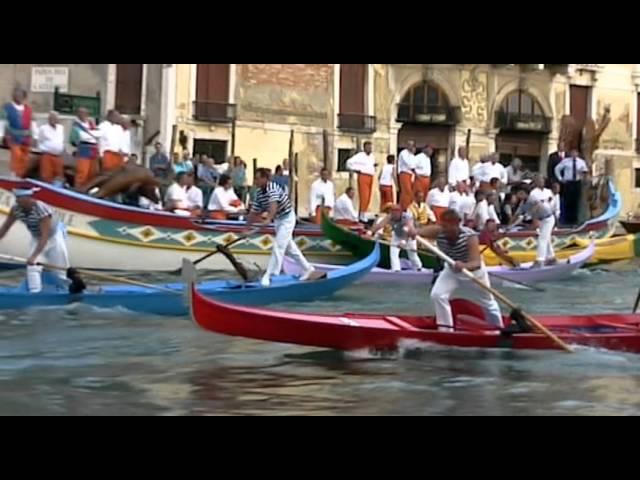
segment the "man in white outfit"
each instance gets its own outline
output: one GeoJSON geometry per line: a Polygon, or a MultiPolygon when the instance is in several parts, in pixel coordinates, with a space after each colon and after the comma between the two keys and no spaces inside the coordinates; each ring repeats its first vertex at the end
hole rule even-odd
{"type": "Polygon", "coordinates": [[[449,209],[442,216],[441,225],[424,227],[417,232],[421,236],[436,241],[439,249],[456,262],[454,267],[447,264],[439,276],[431,292],[431,298],[434,304],[438,329],[444,331],[454,331],[454,320],[450,300],[451,296],[459,287],[466,286],[474,289],[478,292],[479,302],[485,313],[486,321],[497,329],[502,329],[504,325],[500,308],[492,294],[478,287],[462,273],[463,269],[469,270],[478,279],[490,286],[489,276],[481,256],[478,236],[476,232],[461,225],[461,219],[456,211],[449,209]]]}
{"type": "Polygon", "coordinates": [[[391,210],[390,214],[372,228],[370,234],[375,235],[378,231],[383,231],[385,227],[390,226],[392,231],[392,238],[391,242],[392,246],[389,247],[389,253],[391,266],[391,270],[395,272],[400,272],[401,268],[400,255],[401,249],[407,249],[408,257],[413,266],[417,271],[421,271],[423,267],[422,263],[417,253],[417,244],[414,220],[412,215],[403,211],[401,205],[394,205],[391,210]]]}
{"type": "Polygon", "coordinates": [[[449,185],[454,186],[459,182],[469,183],[470,169],[469,162],[467,158],[467,152],[465,147],[462,146],[458,148],[458,155],[451,160],[448,171],[448,181],[449,185]]]}
{"type": "Polygon", "coordinates": [[[262,286],[267,287],[271,284],[271,277],[281,274],[285,254],[292,258],[302,269],[304,274],[299,278],[303,281],[310,279],[315,268],[308,262],[293,239],[296,222],[296,216],[288,196],[282,188],[270,179],[270,170],[261,168],[256,171],[255,183],[258,189],[248,217],[247,224],[271,225],[272,221],[275,229],[275,242],[267,270],[261,281],[262,286]]]}
{"type": "Polygon", "coordinates": [[[556,221],[554,213],[548,201],[540,201],[532,198],[526,189],[522,188],[517,191],[517,197],[522,202],[516,213],[516,220],[513,225],[517,225],[524,220],[525,215],[531,216],[533,222],[532,227],[538,229],[537,260],[531,268],[539,268],[545,265],[552,265],[557,263],[553,246],[552,236],[556,221]]]}
{"type": "MultiPolygon", "coordinates": [[[[34,275],[39,279],[34,282],[28,282],[30,292],[36,293],[42,290],[40,275],[42,268],[36,264],[40,261],[60,267],[69,268],[69,258],[65,239],[64,228],[54,211],[46,204],[33,198],[36,189],[27,186],[13,190],[17,203],[12,207],[6,220],[0,229],[0,240],[8,233],[17,220],[21,221],[26,227],[32,236],[31,247],[31,253],[27,261],[28,280],[32,279],[34,275]]],[[[61,279],[65,280],[65,272],[61,270],[58,274],[61,279]]]]}

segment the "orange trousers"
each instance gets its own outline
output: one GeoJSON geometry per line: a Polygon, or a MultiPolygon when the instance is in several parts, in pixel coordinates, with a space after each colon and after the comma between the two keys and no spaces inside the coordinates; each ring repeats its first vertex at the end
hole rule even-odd
{"type": "MultiPolygon", "coordinates": [[[[314,218],[314,223],[319,224],[323,223],[322,222],[322,213],[323,207],[317,205],[314,218]]],[[[328,207],[324,207],[324,211],[327,216],[331,216],[330,215],[332,209],[328,207]]]]}
{"type": "Polygon", "coordinates": [[[40,179],[47,183],[53,183],[54,180],[64,178],[64,163],[61,156],[44,153],[40,160],[40,179]]]}
{"type": "Polygon", "coordinates": [[[404,212],[414,200],[413,191],[413,174],[408,172],[403,172],[399,174],[400,192],[400,204],[404,212]]]}
{"type": "Polygon", "coordinates": [[[103,155],[102,162],[102,171],[106,173],[116,170],[120,168],[124,165],[124,157],[119,153],[109,151],[105,151],[103,155]]]}
{"type": "Polygon", "coordinates": [[[97,175],[98,166],[97,163],[97,159],[85,158],[79,158],[76,163],[76,171],[75,176],[74,187],[77,189],[81,188],[90,181],[97,175]]]}
{"type": "Polygon", "coordinates": [[[431,181],[430,177],[417,175],[414,184],[414,193],[420,191],[423,193],[425,200],[427,196],[430,189],[431,181]]]}
{"type": "Polygon", "coordinates": [[[28,174],[30,163],[30,146],[22,145],[10,145],[10,170],[18,177],[23,178],[28,174]]]}
{"type": "Polygon", "coordinates": [[[359,212],[361,215],[367,212],[370,204],[371,200],[373,181],[373,176],[360,173],[358,176],[359,209],[359,212]]]}
{"type": "Polygon", "coordinates": [[[380,210],[381,212],[385,205],[390,203],[395,204],[394,191],[393,186],[383,186],[385,185],[379,187],[380,193],[380,210]]]}
{"type": "Polygon", "coordinates": [[[448,207],[444,207],[432,206],[434,207],[430,207],[434,213],[436,217],[438,223],[440,223],[442,214],[447,210],[448,210],[448,207]]]}

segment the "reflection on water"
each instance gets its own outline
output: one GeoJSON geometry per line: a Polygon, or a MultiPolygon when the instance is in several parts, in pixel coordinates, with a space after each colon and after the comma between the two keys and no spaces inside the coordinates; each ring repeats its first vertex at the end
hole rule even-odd
{"type": "MultiPolygon", "coordinates": [[[[640,356],[582,348],[574,355],[552,352],[531,352],[460,350],[429,346],[404,350],[392,357],[375,358],[365,352],[340,353],[219,336],[197,330],[187,318],[145,317],[121,310],[109,311],[75,305],[62,309],[45,309],[0,313],[0,414],[76,414],[171,415],[348,414],[355,415],[450,414],[640,415],[640,356]]],[[[629,311],[639,287],[637,265],[625,266],[606,270],[581,271],[568,282],[547,285],[545,294],[516,288],[503,290],[533,313],[629,311]]],[[[315,311],[362,311],[404,313],[431,312],[426,287],[406,290],[390,289],[388,285],[355,286],[329,300],[283,306],[288,309],[315,311]]]]}

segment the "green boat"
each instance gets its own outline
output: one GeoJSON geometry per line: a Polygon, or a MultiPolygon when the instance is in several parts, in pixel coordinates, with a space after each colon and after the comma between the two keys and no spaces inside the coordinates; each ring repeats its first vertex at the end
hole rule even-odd
{"type": "MultiPolygon", "coordinates": [[[[345,228],[333,222],[330,218],[323,216],[322,225],[323,234],[330,240],[349,252],[357,258],[362,259],[368,257],[373,250],[375,245],[374,241],[368,238],[364,238],[354,231],[345,228]]],[[[419,255],[423,264],[424,268],[432,269],[438,267],[438,260],[428,253],[420,250],[419,255]]],[[[388,245],[381,244],[381,250],[380,261],[378,264],[378,268],[391,269],[388,245]]],[[[407,254],[403,251],[400,258],[407,258],[407,254]]]]}

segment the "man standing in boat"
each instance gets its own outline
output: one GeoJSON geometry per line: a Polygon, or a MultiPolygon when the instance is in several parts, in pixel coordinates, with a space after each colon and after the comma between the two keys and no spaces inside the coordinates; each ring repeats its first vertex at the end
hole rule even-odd
{"type": "Polygon", "coordinates": [[[423,267],[422,263],[417,252],[417,245],[415,224],[412,214],[407,212],[403,212],[401,205],[397,204],[391,207],[391,212],[381,221],[376,224],[369,233],[372,236],[390,226],[392,233],[391,245],[389,251],[391,270],[398,273],[402,270],[401,266],[400,255],[401,248],[406,249],[409,259],[416,271],[421,271],[423,267]]]}
{"type": "Polygon", "coordinates": [[[81,189],[91,180],[95,177],[98,171],[98,166],[97,162],[99,150],[98,143],[101,133],[97,129],[95,123],[89,116],[89,111],[85,108],[79,108],[77,112],[77,118],[73,121],[70,137],[70,142],[76,149],[76,170],[74,184],[75,189],[81,189]]]}
{"type": "Polygon", "coordinates": [[[248,225],[257,223],[265,226],[273,223],[275,230],[275,241],[267,270],[262,279],[261,284],[266,287],[270,285],[272,276],[281,274],[285,254],[289,256],[299,264],[303,271],[301,281],[309,280],[315,269],[308,262],[293,239],[296,222],[296,216],[289,197],[281,187],[271,180],[269,170],[265,168],[259,168],[256,172],[255,182],[257,189],[256,196],[248,216],[248,225]]]}
{"type": "Polygon", "coordinates": [[[547,265],[552,265],[557,263],[553,246],[552,236],[556,221],[551,205],[548,201],[540,200],[533,198],[525,188],[520,188],[516,194],[521,203],[516,213],[516,219],[513,226],[520,224],[526,216],[532,217],[532,227],[538,230],[537,259],[532,268],[538,268],[547,265]]]}
{"type": "Polygon", "coordinates": [[[438,277],[431,293],[431,298],[434,303],[438,328],[444,331],[454,331],[454,320],[450,300],[451,295],[461,286],[468,286],[475,289],[478,293],[480,303],[485,313],[486,320],[497,329],[502,329],[504,325],[500,308],[494,297],[483,289],[479,289],[473,282],[462,273],[464,269],[469,270],[478,279],[490,287],[490,280],[481,255],[479,241],[477,233],[470,229],[461,225],[461,219],[457,211],[450,209],[441,214],[441,225],[423,227],[417,232],[421,236],[436,241],[439,249],[455,261],[455,267],[447,265],[438,277]]]}
{"type": "MultiPolygon", "coordinates": [[[[68,268],[69,264],[68,254],[63,226],[53,209],[46,204],[33,198],[36,189],[26,187],[13,190],[17,203],[12,207],[6,220],[0,229],[0,240],[6,235],[18,220],[24,223],[32,237],[31,253],[27,261],[27,268],[29,283],[29,290],[35,293],[41,290],[40,267],[36,264],[40,260],[52,265],[68,268]]],[[[59,275],[63,280],[65,277],[65,271],[60,271],[59,275]]]]}

